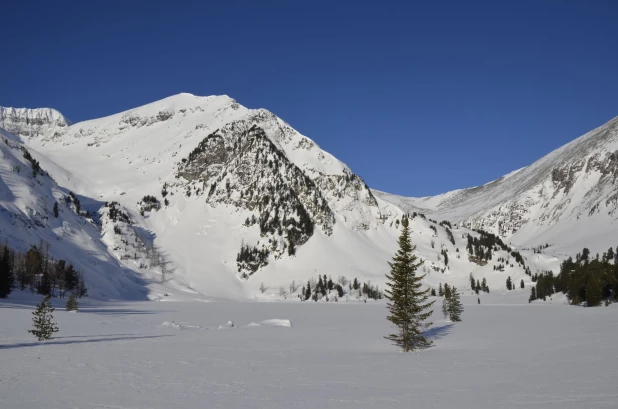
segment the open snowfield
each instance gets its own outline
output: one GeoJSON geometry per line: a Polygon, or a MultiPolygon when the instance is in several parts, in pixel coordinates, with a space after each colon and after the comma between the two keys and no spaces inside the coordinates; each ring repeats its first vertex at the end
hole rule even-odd
{"type": "Polygon", "coordinates": [[[388,408],[616,408],[618,404],[618,307],[584,308],[567,306],[555,298],[552,304],[527,304],[524,291],[516,294],[482,295],[482,305],[476,305],[476,297],[464,296],[465,310],[462,323],[447,323],[439,314],[440,300],[437,304],[433,327],[428,333],[434,341],[434,347],[417,353],[402,354],[381,337],[390,331],[384,303],[242,302],[223,301],[203,302],[103,302],[83,300],[80,313],[66,313],[56,299],[55,317],[61,331],[49,342],[37,342],[28,332],[35,297],[16,294],[0,302],[0,407],[9,409],[130,408],[388,408]],[[228,320],[234,322],[234,329],[227,326],[228,320]]]}

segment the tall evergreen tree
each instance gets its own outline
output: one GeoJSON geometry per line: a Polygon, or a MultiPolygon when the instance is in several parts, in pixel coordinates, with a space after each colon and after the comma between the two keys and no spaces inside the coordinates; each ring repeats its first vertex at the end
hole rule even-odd
{"type": "Polygon", "coordinates": [[[11,258],[8,246],[5,246],[0,257],[0,298],[5,298],[11,293],[14,281],[13,268],[11,264],[11,258]]]}
{"type": "Polygon", "coordinates": [[[481,287],[482,291],[487,292],[489,292],[488,286],[487,285],[486,278],[483,278],[482,282],[481,283],[481,287]]]}
{"type": "Polygon", "coordinates": [[[523,289],[525,288],[525,284],[523,278],[520,283],[520,288],[523,289]]]}
{"type": "Polygon", "coordinates": [[[79,276],[77,272],[72,265],[73,264],[69,264],[69,265],[64,272],[65,286],[66,290],[71,291],[75,290],[77,288],[79,281],[79,276]]]}
{"type": "Polygon", "coordinates": [[[58,332],[58,328],[53,321],[53,313],[55,309],[51,306],[50,295],[47,295],[41,303],[37,305],[36,310],[32,312],[33,316],[33,330],[29,330],[28,332],[34,335],[40,341],[46,340],[50,339],[54,332],[58,332]]]}
{"type": "Polygon", "coordinates": [[[451,287],[447,284],[449,283],[445,283],[444,290],[444,296],[447,298],[449,298],[451,294],[451,287]]]}
{"type": "Polygon", "coordinates": [[[448,296],[446,294],[442,302],[442,312],[445,319],[448,319],[449,313],[450,294],[450,290],[448,296]]]}
{"type": "Polygon", "coordinates": [[[440,296],[444,296],[444,291],[441,283],[439,284],[438,295],[440,296]]]}
{"type": "Polygon", "coordinates": [[[57,218],[59,217],[59,213],[58,204],[59,203],[55,202],[53,208],[53,213],[55,218],[57,218]]]}
{"type": "Polygon", "coordinates": [[[311,288],[310,281],[308,281],[305,292],[305,300],[309,300],[311,297],[311,292],[312,294],[311,288]]]}
{"type": "Polygon", "coordinates": [[[405,352],[431,345],[431,341],[424,337],[423,331],[431,325],[427,320],[432,312],[430,308],[434,301],[428,301],[430,289],[421,290],[421,281],[425,276],[416,276],[416,270],[422,263],[413,253],[415,248],[411,243],[407,217],[402,217],[402,231],[398,241],[399,249],[389,264],[391,271],[386,277],[388,281],[386,285],[385,296],[388,300],[387,305],[390,315],[386,318],[397,327],[397,333],[391,334],[385,337],[401,348],[405,352]]]}
{"type": "Polygon", "coordinates": [[[602,299],[602,293],[598,278],[594,275],[591,275],[588,280],[585,288],[586,294],[586,305],[589,307],[597,306],[601,303],[602,299]]]}
{"type": "Polygon", "coordinates": [[[536,300],[536,289],[533,285],[533,287],[531,287],[531,293],[529,298],[529,302],[536,300]]]}
{"type": "Polygon", "coordinates": [[[456,322],[461,321],[461,315],[463,312],[463,306],[460,300],[460,295],[458,292],[456,287],[452,287],[451,291],[451,295],[448,301],[448,314],[451,321],[456,322]]]}
{"type": "Polygon", "coordinates": [[[51,278],[49,272],[45,269],[44,269],[41,276],[38,287],[38,293],[43,295],[47,295],[51,294],[51,278]]]}

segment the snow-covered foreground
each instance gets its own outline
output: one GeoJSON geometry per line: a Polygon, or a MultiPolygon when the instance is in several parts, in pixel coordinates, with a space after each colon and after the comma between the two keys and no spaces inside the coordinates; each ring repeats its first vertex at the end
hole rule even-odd
{"type": "Polygon", "coordinates": [[[0,301],[0,407],[5,408],[331,408],[615,408],[618,401],[618,354],[615,347],[618,336],[618,307],[584,308],[566,306],[555,300],[553,304],[526,304],[523,294],[482,296],[483,305],[476,305],[476,297],[464,297],[464,321],[456,324],[445,322],[435,309],[433,328],[428,332],[435,342],[432,348],[416,353],[402,354],[381,337],[390,331],[383,303],[219,302],[162,302],[104,303],[83,300],[80,313],[54,312],[61,331],[50,341],[37,343],[29,333],[33,301],[17,294],[14,299],[0,301]]]}

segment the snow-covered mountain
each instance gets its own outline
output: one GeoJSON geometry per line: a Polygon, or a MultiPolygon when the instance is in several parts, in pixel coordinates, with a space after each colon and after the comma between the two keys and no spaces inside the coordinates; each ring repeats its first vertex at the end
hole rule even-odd
{"type": "Polygon", "coordinates": [[[550,243],[554,252],[573,255],[587,245],[593,252],[602,252],[618,243],[618,116],[600,127],[555,150],[532,164],[479,187],[457,190],[433,197],[409,198],[373,191],[377,196],[407,211],[419,211],[440,219],[444,218],[471,228],[478,228],[498,234],[513,244],[530,247],[550,243]]]}
{"type": "MultiPolygon", "coordinates": [[[[52,176],[60,191],[76,193],[94,215],[89,239],[104,246],[99,252],[112,258],[105,272],[92,272],[99,280],[115,280],[111,271],[119,265],[130,278],[146,286],[150,298],[157,298],[164,292],[240,298],[255,297],[281,297],[293,280],[300,285],[323,274],[335,278],[341,275],[382,286],[400,231],[402,214],[415,211],[432,216],[416,215],[410,225],[418,255],[425,260],[426,283],[435,288],[445,282],[469,289],[469,274],[486,281],[492,290],[504,290],[506,277],[531,283],[525,268],[532,272],[558,268],[559,258],[519,248],[542,243],[534,238],[511,248],[490,245],[493,261],[467,254],[468,235],[479,238],[469,227],[505,232],[478,218],[496,207],[497,227],[515,223],[519,209],[509,201],[520,203],[530,189],[539,194],[536,204],[539,208],[562,197],[545,189],[540,194],[534,189],[543,178],[530,182],[531,175],[546,171],[528,173],[536,164],[482,187],[453,192],[434,198],[414,199],[402,198],[370,190],[360,176],[268,110],[246,108],[227,96],[198,97],[190,94],[181,94],[105,118],[71,124],[55,111],[2,108],[4,128],[15,132],[14,145],[21,138],[34,159],[52,176]],[[31,124],[31,118],[47,118],[38,132],[28,132],[22,123],[31,124]],[[511,253],[520,249],[525,261],[518,264],[511,253]],[[437,223],[445,219],[462,223],[437,223]],[[531,189],[520,187],[531,182],[531,189]],[[519,193],[510,197],[516,187],[519,193]]],[[[614,148],[615,130],[586,149],[598,152],[597,183],[613,171],[603,150],[614,148]]],[[[554,187],[554,192],[582,190],[568,168],[552,177],[569,189],[554,187]]],[[[11,202],[11,196],[0,191],[0,206],[11,202]]],[[[34,184],[30,175],[19,183],[34,184]]],[[[27,235],[29,245],[40,238],[27,235]]],[[[1,178],[12,178],[8,169],[1,178]]]]}

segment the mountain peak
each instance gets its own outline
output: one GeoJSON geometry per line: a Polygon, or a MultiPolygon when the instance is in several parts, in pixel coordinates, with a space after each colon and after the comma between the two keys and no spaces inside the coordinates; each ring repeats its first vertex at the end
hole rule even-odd
{"type": "Polygon", "coordinates": [[[66,129],[72,123],[58,111],[51,108],[35,108],[37,109],[4,107],[0,107],[0,128],[19,136],[24,137],[36,137],[51,134],[61,129],[66,129]]]}

